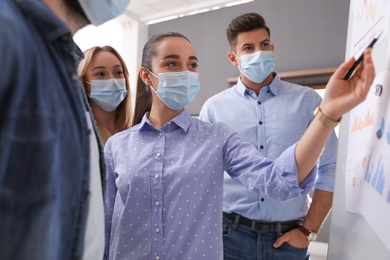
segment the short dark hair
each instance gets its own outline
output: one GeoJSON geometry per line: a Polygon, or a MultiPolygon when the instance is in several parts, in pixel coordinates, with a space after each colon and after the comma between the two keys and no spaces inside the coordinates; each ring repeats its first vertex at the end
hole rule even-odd
{"type": "Polygon", "coordinates": [[[226,31],[227,38],[232,50],[236,50],[235,49],[237,42],[237,38],[238,34],[243,32],[247,32],[263,28],[266,30],[270,38],[270,30],[268,26],[266,24],[265,20],[260,14],[252,12],[253,13],[247,13],[239,16],[233,19],[227,28],[226,31]]]}

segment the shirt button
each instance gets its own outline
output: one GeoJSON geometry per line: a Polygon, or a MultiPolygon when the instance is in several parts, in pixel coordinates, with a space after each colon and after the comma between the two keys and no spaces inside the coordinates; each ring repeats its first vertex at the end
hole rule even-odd
{"type": "Polygon", "coordinates": [[[161,258],[158,256],[156,256],[156,260],[159,260],[161,258]]]}
{"type": "Polygon", "coordinates": [[[157,153],[157,157],[160,157],[161,154],[159,153],[157,153]]]}
{"type": "Polygon", "coordinates": [[[264,146],[262,145],[261,144],[260,149],[264,149],[264,146]]]}
{"type": "Polygon", "coordinates": [[[158,179],[159,177],[159,175],[157,173],[155,176],[155,179],[158,179]]]}
{"type": "Polygon", "coordinates": [[[158,206],[159,204],[159,202],[154,203],[158,206]]]}
{"type": "Polygon", "coordinates": [[[259,125],[262,125],[264,123],[261,121],[259,121],[259,125]]]}
{"type": "Polygon", "coordinates": [[[158,229],[157,227],[155,231],[158,233],[159,233],[160,229],[159,231],[159,227],[158,229]]]}
{"type": "Polygon", "coordinates": [[[256,102],[259,104],[257,105],[261,105],[261,101],[256,102]]]}
{"type": "Polygon", "coordinates": [[[262,203],[264,200],[264,198],[261,198],[262,203]]]}

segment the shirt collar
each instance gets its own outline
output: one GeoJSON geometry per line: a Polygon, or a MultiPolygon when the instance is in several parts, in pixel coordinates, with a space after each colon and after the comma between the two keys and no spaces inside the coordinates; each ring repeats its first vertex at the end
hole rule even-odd
{"type": "MultiPolygon", "coordinates": [[[[281,85],[281,80],[277,73],[275,72],[273,72],[274,79],[273,80],[269,86],[271,93],[274,93],[272,94],[277,95],[281,85]]],[[[239,93],[240,93],[243,95],[245,95],[248,91],[252,91],[249,89],[242,83],[241,78],[242,77],[239,77],[237,82],[236,86],[235,86],[239,93]]]]}
{"type": "MultiPolygon", "coordinates": [[[[162,130],[167,129],[173,124],[180,128],[185,132],[187,132],[191,123],[192,118],[190,114],[185,110],[184,110],[174,118],[168,122],[161,128],[162,130]]],[[[148,117],[149,117],[150,112],[147,112],[143,117],[141,122],[137,125],[133,127],[133,131],[148,131],[155,130],[154,126],[153,126],[148,117]]]]}
{"type": "Polygon", "coordinates": [[[276,72],[273,72],[274,79],[273,80],[269,86],[271,93],[272,93],[276,96],[277,95],[279,90],[281,86],[281,80],[279,76],[276,72]]]}

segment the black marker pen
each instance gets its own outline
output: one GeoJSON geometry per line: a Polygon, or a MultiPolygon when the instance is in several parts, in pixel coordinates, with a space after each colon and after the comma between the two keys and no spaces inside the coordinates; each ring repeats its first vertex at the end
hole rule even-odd
{"type": "Polygon", "coordinates": [[[359,57],[355,62],[351,68],[347,72],[344,76],[343,78],[344,80],[348,80],[353,73],[356,68],[358,65],[363,59],[364,55],[364,51],[368,48],[372,48],[379,38],[382,32],[381,30],[374,38],[370,43],[363,51],[362,53],[359,57]]]}

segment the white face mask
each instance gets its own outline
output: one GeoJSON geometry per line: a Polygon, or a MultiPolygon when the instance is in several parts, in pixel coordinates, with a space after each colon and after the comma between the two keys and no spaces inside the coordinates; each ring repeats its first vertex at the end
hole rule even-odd
{"type": "Polygon", "coordinates": [[[122,14],[126,9],[130,2],[130,0],[78,0],[81,7],[92,24],[97,26],[122,14]]]}
{"type": "Polygon", "coordinates": [[[116,79],[113,78],[105,80],[90,80],[92,81],[87,83],[91,84],[91,92],[89,96],[99,107],[108,112],[114,111],[124,99],[127,95],[126,82],[124,78],[116,79]]]}
{"type": "Polygon", "coordinates": [[[249,54],[241,55],[239,58],[234,52],[233,54],[241,60],[241,68],[239,68],[240,72],[247,78],[253,82],[260,83],[264,81],[271,73],[274,67],[273,55],[272,51],[259,51],[249,54]]]}
{"type": "Polygon", "coordinates": [[[151,88],[157,95],[164,104],[173,110],[179,110],[183,108],[193,100],[194,100],[196,96],[200,89],[200,84],[198,78],[199,74],[195,72],[185,71],[177,72],[159,73],[158,76],[148,70],[155,77],[159,78],[159,82],[157,92],[152,86],[151,88]]]}

